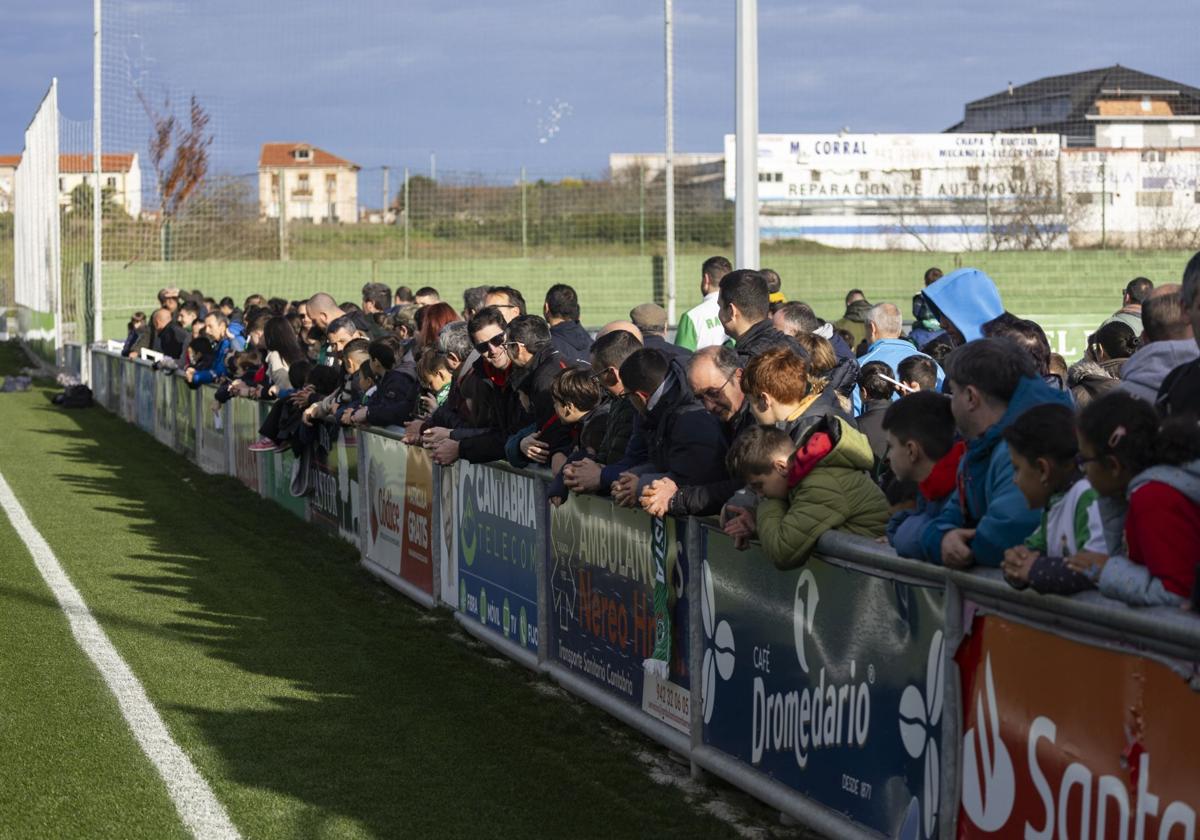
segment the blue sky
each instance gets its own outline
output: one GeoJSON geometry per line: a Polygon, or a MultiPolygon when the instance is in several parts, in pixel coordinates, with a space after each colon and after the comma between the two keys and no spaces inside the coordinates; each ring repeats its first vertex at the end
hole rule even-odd
{"type": "MultiPolygon", "coordinates": [[[[219,161],[228,169],[252,173],[261,141],[306,140],[371,168],[386,165],[426,170],[433,150],[440,170],[516,173],[522,165],[545,175],[599,175],[612,151],[660,150],[663,140],[662,4],[653,0],[560,0],[556,2],[414,0],[274,3],[258,0],[114,0],[105,5],[113,59],[105,71],[111,94],[106,140],[109,150],[143,144],[148,133],[132,88],[134,81],[156,99],[169,90],[177,103],[196,93],[212,113],[219,161]]],[[[1021,0],[983,4],[930,0],[814,4],[760,0],[761,130],[765,132],[939,131],[961,118],[962,103],[1038,77],[1119,63],[1200,87],[1194,40],[1200,28],[1200,6],[1193,0],[1166,0],[1137,4],[1114,0],[1021,0]]],[[[51,76],[59,76],[61,108],[68,117],[91,118],[91,3],[86,0],[7,0],[0,33],[0,151],[20,151],[22,132],[51,76]]],[[[683,151],[720,151],[723,134],[733,129],[733,0],[676,0],[677,148],[683,151]]]]}

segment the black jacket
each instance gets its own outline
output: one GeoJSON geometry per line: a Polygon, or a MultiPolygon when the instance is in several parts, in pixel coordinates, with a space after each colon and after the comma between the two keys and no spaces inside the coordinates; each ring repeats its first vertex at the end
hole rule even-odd
{"type": "Polygon", "coordinates": [[[627,398],[609,396],[605,398],[605,403],[608,407],[603,436],[596,451],[596,462],[602,464],[616,463],[623,458],[633,431],[636,415],[636,410],[627,398]]]}
{"type": "Polygon", "coordinates": [[[385,374],[379,383],[367,406],[367,421],[369,425],[381,427],[401,424],[410,419],[415,408],[419,391],[419,386],[414,372],[407,366],[402,363],[385,374]]]}
{"type": "Polygon", "coordinates": [[[1173,369],[1164,379],[1158,393],[1157,406],[1162,416],[1175,416],[1187,414],[1200,418],[1200,359],[1180,365],[1173,369]]]}
{"type": "Polygon", "coordinates": [[[531,417],[531,421],[540,431],[540,436],[551,452],[563,451],[570,448],[570,431],[565,425],[557,421],[551,389],[554,381],[561,371],[571,366],[551,343],[534,356],[532,364],[524,370],[517,386],[518,391],[525,395],[531,417]]]}
{"type": "Polygon", "coordinates": [[[666,341],[663,336],[652,334],[643,334],[643,348],[657,350],[665,354],[669,360],[675,359],[686,365],[693,353],[686,348],[666,341]]]}
{"type": "MultiPolygon", "coordinates": [[[[715,514],[746,484],[739,479],[724,475],[719,479],[708,483],[689,486],[681,486],[671,500],[669,509],[672,514],[706,516],[715,514]]],[[[756,425],[756,419],[749,408],[749,401],[745,400],[739,411],[727,422],[722,424],[722,430],[727,447],[746,429],[756,425]]]]}
{"type": "Polygon", "coordinates": [[[164,330],[156,335],[151,348],[173,359],[181,359],[191,339],[190,333],[176,322],[171,322],[164,330]]]}
{"type": "Polygon", "coordinates": [[[460,440],[460,457],[473,463],[479,463],[505,459],[505,444],[511,435],[530,424],[531,416],[523,407],[519,394],[513,382],[518,372],[511,366],[506,371],[489,376],[485,360],[481,357],[475,363],[470,395],[473,402],[472,425],[488,429],[484,433],[460,440]]]}
{"type": "Polygon", "coordinates": [[[787,348],[803,359],[808,360],[808,353],[791,337],[781,332],[774,327],[768,318],[755,324],[736,340],[735,350],[744,364],[752,358],[769,350],[781,347],[787,348]]]}
{"type": "Polygon", "coordinates": [[[882,425],[883,417],[891,403],[887,398],[883,400],[868,400],[864,403],[863,412],[857,419],[859,430],[867,437],[876,460],[877,464],[884,459],[887,449],[887,437],[882,425]]]}
{"type": "Polygon", "coordinates": [[[857,386],[857,382],[860,371],[860,366],[857,358],[851,357],[839,360],[838,364],[828,373],[828,388],[848,398],[852,398],[853,391],[857,386]]]}
{"type": "Polygon", "coordinates": [[[576,321],[565,321],[550,326],[551,344],[568,364],[586,366],[590,364],[590,351],[593,341],[589,333],[576,321]]]}
{"type": "Polygon", "coordinates": [[[688,386],[685,372],[679,362],[671,361],[662,395],[654,407],[643,416],[641,424],[649,461],[653,472],[670,477],[680,487],[707,484],[727,478],[724,461],[727,443],[720,421],[699,403],[688,386]]]}

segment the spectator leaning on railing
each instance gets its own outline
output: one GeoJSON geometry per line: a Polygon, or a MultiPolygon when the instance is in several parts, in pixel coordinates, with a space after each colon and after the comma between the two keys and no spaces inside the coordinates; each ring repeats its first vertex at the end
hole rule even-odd
{"type": "Polygon", "coordinates": [[[959,347],[948,357],[947,379],[956,426],[968,445],[959,467],[956,494],[927,526],[922,537],[923,558],[955,568],[966,568],[974,564],[999,567],[1005,550],[1024,540],[1038,525],[1037,511],[1030,511],[1012,479],[1012,465],[1002,433],[1022,413],[1036,405],[1048,403],[1071,405],[1068,393],[1052,389],[1039,376],[1027,353],[1007,339],[980,339],[959,347]]]}

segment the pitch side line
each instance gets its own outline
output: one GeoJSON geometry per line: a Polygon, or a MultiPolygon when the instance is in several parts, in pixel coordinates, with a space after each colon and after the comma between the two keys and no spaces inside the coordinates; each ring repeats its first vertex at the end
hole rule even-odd
{"type": "Polygon", "coordinates": [[[197,840],[240,840],[240,835],[223,807],[188,757],[172,738],[160,716],[147,696],[143,687],[95,619],[48,544],[31,522],[4,477],[0,473],[0,504],[34,560],[37,568],[66,615],[74,639],[96,667],[116,699],[122,714],[139,745],[162,779],[183,823],[197,840]]]}

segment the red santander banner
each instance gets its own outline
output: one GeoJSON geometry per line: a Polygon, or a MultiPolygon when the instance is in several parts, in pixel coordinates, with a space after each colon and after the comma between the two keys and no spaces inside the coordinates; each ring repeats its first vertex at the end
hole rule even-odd
{"type": "Polygon", "coordinates": [[[364,436],[368,510],[367,540],[364,552],[368,560],[429,594],[433,594],[432,531],[432,462],[427,451],[419,447],[407,446],[397,439],[368,433],[364,436]]]}
{"type": "Polygon", "coordinates": [[[993,615],[979,615],[956,655],[963,681],[962,801],[957,830],[962,838],[1118,838],[1122,840],[1194,840],[1200,800],[1200,696],[1181,673],[1159,661],[1078,642],[993,615]]]}

